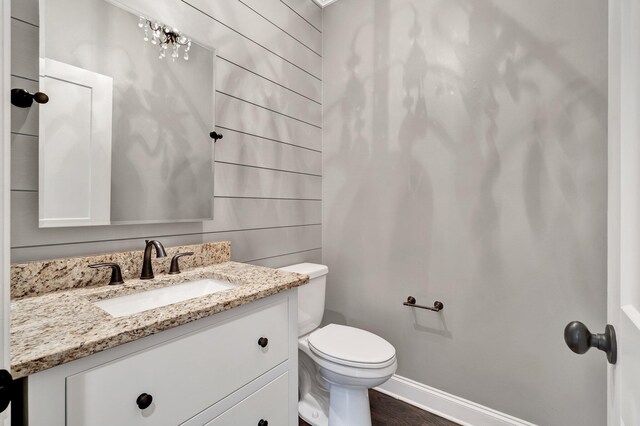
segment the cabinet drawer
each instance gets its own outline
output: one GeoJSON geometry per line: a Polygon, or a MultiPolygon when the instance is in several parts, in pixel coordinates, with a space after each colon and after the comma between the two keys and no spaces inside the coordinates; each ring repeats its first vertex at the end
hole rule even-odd
{"type": "Polygon", "coordinates": [[[262,309],[148,349],[132,355],[66,378],[67,426],[94,425],[167,425],[174,426],[188,419],[287,359],[288,353],[288,307],[286,300],[262,309]],[[139,396],[145,393],[152,396],[152,403],[145,409],[140,409],[136,402],[139,396]],[[269,339],[265,349],[257,343],[262,336],[269,339]]]}
{"type": "Polygon", "coordinates": [[[204,426],[229,426],[244,425],[251,426],[258,425],[261,420],[267,421],[269,425],[287,425],[288,421],[288,404],[289,400],[288,389],[288,373],[285,373],[248,397],[216,418],[204,426]]]}

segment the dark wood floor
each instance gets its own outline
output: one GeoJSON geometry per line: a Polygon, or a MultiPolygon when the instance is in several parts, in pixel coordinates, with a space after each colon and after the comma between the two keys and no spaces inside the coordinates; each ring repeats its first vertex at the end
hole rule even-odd
{"type": "MultiPolygon", "coordinates": [[[[376,391],[370,390],[369,393],[373,426],[457,426],[457,424],[425,411],[421,410],[416,407],[383,394],[376,391]]],[[[300,419],[299,426],[310,426],[305,422],[300,419]]]]}

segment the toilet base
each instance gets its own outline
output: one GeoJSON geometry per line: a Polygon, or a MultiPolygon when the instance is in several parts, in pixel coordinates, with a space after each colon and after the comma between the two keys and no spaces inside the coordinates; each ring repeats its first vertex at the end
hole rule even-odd
{"type": "Polygon", "coordinates": [[[299,417],[312,426],[371,426],[370,406],[368,395],[368,389],[344,387],[337,385],[331,385],[329,400],[329,418],[327,418],[327,411],[321,408],[323,404],[317,400],[313,395],[309,394],[299,401],[298,406],[299,417]]]}
{"type": "Polygon", "coordinates": [[[307,394],[298,404],[298,411],[299,417],[311,426],[328,426],[329,423],[326,411],[322,409],[320,404],[313,395],[307,394]]]}
{"type": "Polygon", "coordinates": [[[304,351],[299,350],[299,396],[298,409],[299,417],[312,426],[328,426],[329,398],[328,388],[329,384],[320,376],[318,366],[304,351]]]}
{"type": "Polygon", "coordinates": [[[349,387],[331,384],[330,389],[329,418],[328,426],[371,426],[370,403],[369,405],[368,389],[360,387],[349,387]]]}

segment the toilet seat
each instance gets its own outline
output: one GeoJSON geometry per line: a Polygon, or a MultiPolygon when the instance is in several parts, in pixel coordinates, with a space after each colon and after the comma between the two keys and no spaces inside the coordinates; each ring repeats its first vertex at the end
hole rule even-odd
{"type": "Polygon", "coordinates": [[[365,369],[379,369],[387,367],[395,363],[395,348],[383,338],[362,329],[335,324],[330,324],[311,333],[308,338],[308,345],[313,354],[322,359],[339,365],[365,369]]]}
{"type": "MultiPolygon", "coordinates": [[[[298,347],[314,361],[320,368],[323,372],[330,372],[332,376],[337,375],[349,380],[378,380],[381,378],[389,376],[396,372],[397,364],[397,360],[395,356],[390,360],[390,363],[385,363],[378,365],[373,365],[369,364],[368,368],[346,365],[342,359],[340,363],[334,362],[323,355],[319,355],[310,348],[309,341],[310,334],[299,338],[298,343],[298,347]]],[[[322,373],[326,380],[326,373],[322,373]]]]}

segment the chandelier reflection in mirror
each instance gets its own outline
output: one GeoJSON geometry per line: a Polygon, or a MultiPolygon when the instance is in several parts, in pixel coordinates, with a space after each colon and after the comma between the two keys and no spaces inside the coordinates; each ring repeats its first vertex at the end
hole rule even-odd
{"type": "Polygon", "coordinates": [[[141,15],[138,26],[144,29],[144,41],[149,41],[154,45],[159,45],[159,59],[165,58],[169,49],[171,49],[171,56],[174,62],[180,56],[180,49],[183,48],[183,58],[185,61],[189,59],[189,52],[192,40],[183,35],[176,29],[164,24],[149,19],[141,15]]]}

